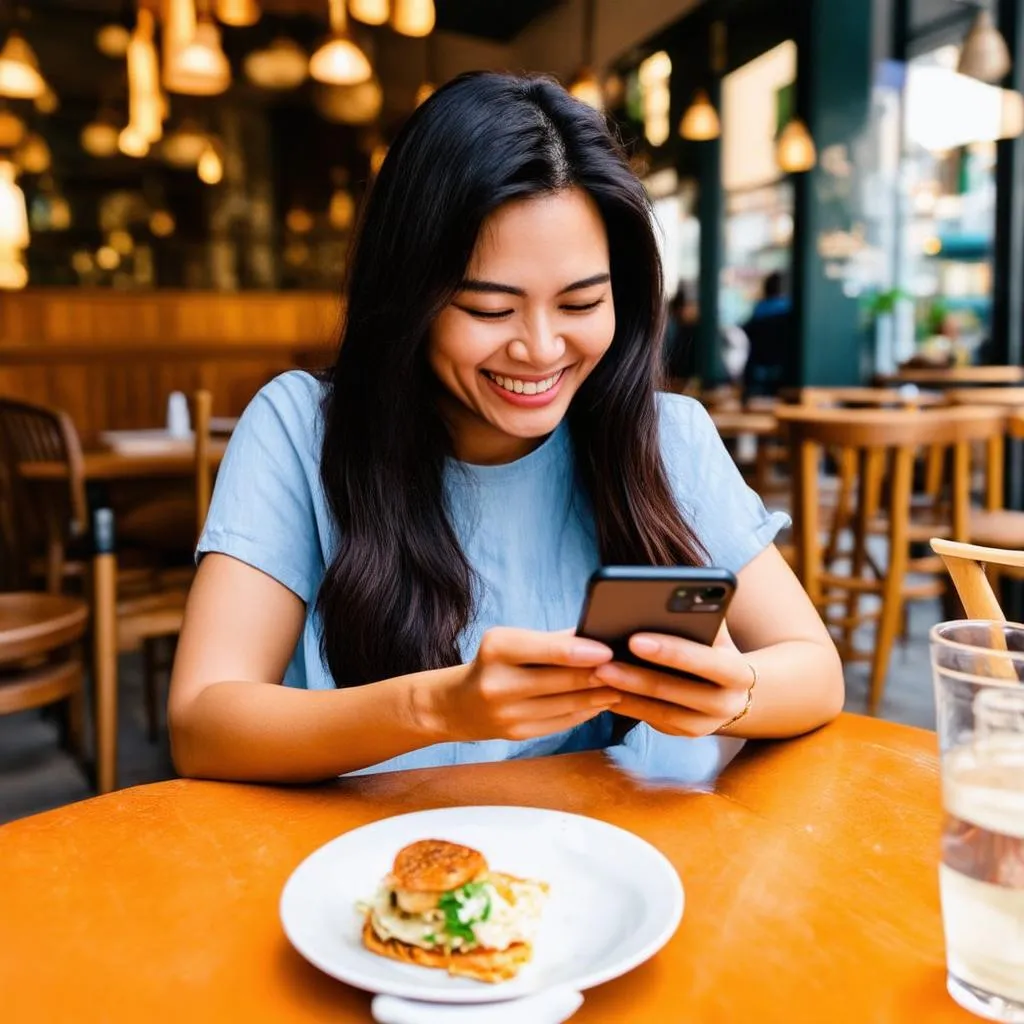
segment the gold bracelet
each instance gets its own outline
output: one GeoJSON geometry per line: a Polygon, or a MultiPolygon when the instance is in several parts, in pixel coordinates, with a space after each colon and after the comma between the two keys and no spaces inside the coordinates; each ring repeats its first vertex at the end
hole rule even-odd
{"type": "Polygon", "coordinates": [[[748,666],[751,670],[752,674],[752,681],[747,691],[745,704],[741,711],[715,730],[714,734],[720,733],[724,730],[729,728],[745,717],[750,711],[753,701],[753,693],[758,680],[757,670],[753,663],[747,662],[748,666]]]}

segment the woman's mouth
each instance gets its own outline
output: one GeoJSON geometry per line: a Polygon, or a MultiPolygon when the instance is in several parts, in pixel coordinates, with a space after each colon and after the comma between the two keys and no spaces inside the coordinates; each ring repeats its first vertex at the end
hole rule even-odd
{"type": "Polygon", "coordinates": [[[481,371],[491,389],[514,406],[524,406],[531,407],[544,406],[558,394],[559,387],[565,374],[565,367],[548,377],[510,377],[504,374],[496,374],[486,370],[481,371]]]}

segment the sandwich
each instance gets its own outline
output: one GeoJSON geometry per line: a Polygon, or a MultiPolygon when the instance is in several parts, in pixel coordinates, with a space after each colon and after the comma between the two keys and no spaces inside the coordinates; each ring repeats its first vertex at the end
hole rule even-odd
{"type": "Polygon", "coordinates": [[[362,934],[363,944],[373,953],[407,963],[445,970],[451,975],[492,983],[513,979],[532,956],[534,939],[548,890],[547,884],[491,871],[483,854],[471,848],[443,840],[420,840],[400,850],[372,901],[359,907],[365,916],[362,934]]]}

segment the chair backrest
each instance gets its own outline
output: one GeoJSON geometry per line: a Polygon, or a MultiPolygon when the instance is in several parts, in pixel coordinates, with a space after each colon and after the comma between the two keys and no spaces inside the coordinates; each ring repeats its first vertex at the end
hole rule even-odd
{"type": "Polygon", "coordinates": [[[64,547],[68,539],[85,533],[89,529],[82,452],[75,424],[64,411],[0,396],[0,457],[4,462],[3,476],[8,490],[6,527],[13,535],[14,546],[23,565],[19,575],[27,577],[27,564],[41,545],[48,550],[47,589],[56,590],[63,572],[64,547]],[[46,462],[61,465],[64,470],[52,486],[30,485],[20,477],[19,466],[29,462],[46,462]]]}
{"type": "Polygon", "coordinates": [[[932,548],[942,559],[953,582],[968,619],[1005,621],[1005,616],[985,570],[986,565],[1000,566],[1024,571],[1024,552],[985,547],[933,537],[930,543],[932,548]]]}
{"type": "Polygon", "coordinates": [[[195,490],[197,522],[196,536],[201,535],[207,517],[212,496],[213,479],[214,473],[211,456],[211,441],[212,395],[209,390],[201,389],[194,393],[193,402],[192,423],[195,439],[195,490]]]}
{"type": "Polygon", "coordinates": [[[805,387],[796,390],[791,396],[800,405],[822,408],[922,408],[942,404],[942,397],[936,393],[916,390],[909,391],[896,388],[868,387],[805,387]]]}

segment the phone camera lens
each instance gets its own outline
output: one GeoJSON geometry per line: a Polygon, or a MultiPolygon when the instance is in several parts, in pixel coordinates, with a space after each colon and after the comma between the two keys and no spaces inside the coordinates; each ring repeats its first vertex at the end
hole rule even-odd
{"type": "Polygon", "coordinates": [[[688,597],[688,592],[686,588],[678,588],[675,592],[675,596],[681,599],[688,597]]]}
{"type": "Polygon", "coordinates": [[[703,596],[705,600],[720,602],[725,596],[725,588],[718,586],[706,588],[703,592],[703,596]]]}

